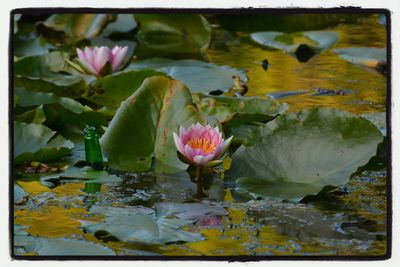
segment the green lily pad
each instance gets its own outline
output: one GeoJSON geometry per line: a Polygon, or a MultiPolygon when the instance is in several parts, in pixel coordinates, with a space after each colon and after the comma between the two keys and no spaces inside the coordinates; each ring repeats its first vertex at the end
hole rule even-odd
{"type": "Polygon", "coordinates": [[[369,47],[352,47],[348,48],[342,48],[334,49],[334,52],[338,54],[342,58],[354,64],[372,68],[378,68],[381,66],[386,66],[387,53],[386,49],[369,47]]]}
{"type": "Polygon", "coordinates": [[[73,42],[85,39],[89,39],[100,35],[109,22],[113,21],[113,16],[105,14],[54,14],[47,19],[43,22],[43,26],[47,27],[47,28],[57,32],[63,32],[67,41],[73,42]]]}
{"type": "Polygon", "coordinates": [[[50,49],[54,48],[53,45],[49,44],[43,37],[40,36],[33,39],[18,37],[14,37],[14,55],[18,57],[29,56],[47,54],[50,50],[50,49]]]}
{"type": "Polygon", "coordinates": [[[177,131],[180,125],[187,127],[193,123],[200,122],[204,120],[193,104],[191,95],[189,91],[181,82],[166,77],[156,76],[155,77],[147,78],[139,89],[122,103],[101,139],[101,143],[103,151],[108,157],[110,167],[121,170],[132,171],[146,171],[151,170],[153,159],[159,161],[168,166],[182,170],[187,168],[187,165],[181,162],[176,155],[176,149],[172,135],[173,131],[177,131]]]}
{"type": "Polygon", "coordinates": [[[29,124],[21,122],[14,122],[14,163],[17,164],[33,160],[43,162],[67,156],[74,145],[69,141],[58,135],[59,136],[54,137],[56,133],[43,125],[35,124],[29,124]]]}
{"type": "Polygon", "coordinates": [[[248,80],[245,72],[228,66],[222,66],[197,60],[175,60],[164,58],[153,58],[134,62],[127,67],[127,70],[152,69],[162,72],[175,79],[181,81],[193,92],[200,92],[207,93],[215,91],[227,91],[234,86],[232,76],[238,75],[245,82],[248,80]]]}
{"type": "Polygon", "coordinates": [[[165,74],[154,70],[147,69],[142,70],[121,72],[120,72],[107,76],[101,79],[88,90],[82,97],[93,102],[100,105],[106,106],[111,109],[115,110],[120,106],[122,101],[126,99],[136,91],[142,84],[145,79],[152,76],[161,76],[165,74]]]}
{"type": "Polygon", "coordinates": [[[387,136],[386,114],[386,112],[371,112],[369,113],[368,113],[361,115],[361,117],[366,119],[373,123],[381,132],[383,136],[387,136]]]}
{"type": "Polygon", "coordinates": [[[23,247],[23,250],[16,250],[20,252],[16,255],[35,254],[43,256],[92,256],[117,255],[110,248],[94,243],[82,240],[78,240],[65,238],[47,238],[43,237],[21,236],[14,236],[14,247],[23,247]]]}
{"type": "Polygon", "coordinates": [[[137,23],[133,16],[130,14],[120,14],[116,15],[115,21],[108,23],[108,24],[104,29],[102,33],[102,36],[108,36],[115,33],[125,33],[131,31],[137,27],[137,23]]]}
{"type": "Polygon", "coordinates": [[[281,50],[295,57],[301,62],[305,62],[315,55],[331,47],[338,39],[337,33],[330,31],[305,31],[307,32],[294,33],[288,34],[280,32],[256,32],[251,34],[251,39],[257,43],[261,45],[266,46],[272,48],[281,50]]]}
{"type": "Polygon", "coordinates": [[[296,200],[309,194],[316,194],[326,186],[338,186],[347,182],[351,175],[361,166],[365,165],[376,153],[378,144],[383,140],[381,133],[371,122],[345,111],[325,108],[316,108],[280,116],[264,125],[260,130],[260,138],[249,145],[239,147],[232,157],[232,163],[229,175],[236,178],[241,178],[236,182],[241,189],[250,190],[257,188],[257,193],[265,193],[266,196],[296,200]],[[298,192],[291,190],[297,186],[300,188],[298,192]],[[264,189],[262,184],[272,189],[264,189]]]}
{"type": "Polygon", "coordinates": [[[25,57],[14,62],[14,72],[15,76],[14,85],[17,87],[22,87],[32,91],[51,92],[63,96],[69,96],[75,98],[80,97],[87,87],[87,85],[81,77],[62,73],[62,71],[67,71],[69,67],[67,63],[68,57],[67,53],[57,52],[52,52],[48,54],[25,57]]]}
{"type": "Polygon", "coordinates": [[[31,110],[29,110],[23,113],[18,115],[14,115],[14,120],[16,121],[28,123],[41,124],[46,120],[46,117],[42,105],[41,105],[36,108],[31,110]]]}
{"type": "Polygon", "coordinates": [[[25,88],[15,87],[14,90],[14,95],[18,96],[18,105],[25,107],[42,105],[47,104],[59,104],[66,109],[76,113],[81,113],[85,111],[85,107],[79,102],[73,99],[66,97],[59,96],[53,93],[49,92],[37,92],[24,89],[25,88]]]}
{"type": "Polygon", "coordinates": [[[164,217],[156,217],[152,210],[135,207],[122,208],[112,207],[93,206],[90,210],[91,213],[104,215],[106,219],[102,222],[81,221],[83,227],[88,232],[99,236],[99,233],[104,234],[104,231],[110,235],[115,237],[119,240],[127,242],[135,242],[149,244],[158,244],[178,242],[194,242],[204,240],[200,233],[193,233],[182,230],[182,227],[194,223],[194,220],[168,219],[164,217]]]}
{"type": "Polygon", "coordinates": [[[94,183],[119,183],[123,179],[115,175],[110,174],[105,171],[98,171],[88,166],[80,168],[79,167],[71,166],[65,172],[54,174],[42,176],[41,179],[42,182],[50,182],[53,180],[57,180],[63,183],[67,182],[94,183]]]}
{"type": "Polygon", "coordinates": [[[28,195],[23,188],[18,185],[19,184],[14,184],[14,203],[17,203],[21,201],[24,197],[28,195]]]}
{"type": "Polygon", "coordinates": [[[140,27],[138,34],[138,37],[142,45],[137,49],[142,50],[147,50],[146,53],[168,52],[169,54],[173,53],[178,54],[195,54],[208,48],[211,38],[211,28],[207,21],[203,16],[195,14],[135,14],[134,16],[140,27]]]}
{"type": "Polygon", "coordinates": [[[285,103],[282,104],[275,100],[269,98],[255,97],[241,98],[243,97],[217,96],[209,96],[201,94],[197,94],[193,96],[194,102],[202,113],[203,112],[207,116],[215,117],[220,123],[240,124],[255,122],[266,122],[278,115],[284,112],[288,109],[288,105],[285,103]]]}

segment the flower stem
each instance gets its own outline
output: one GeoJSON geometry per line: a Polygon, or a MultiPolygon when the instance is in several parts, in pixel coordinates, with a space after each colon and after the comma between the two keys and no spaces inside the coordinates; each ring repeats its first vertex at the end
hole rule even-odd
{"type": "Polygon", "coordinates": [[[200,197],[204,195],[202,188],[202,176],[201,178],[202,174],[202,167],[201,165],[197,165],[196,168],[196,183],[197,195],[200,197]]]}

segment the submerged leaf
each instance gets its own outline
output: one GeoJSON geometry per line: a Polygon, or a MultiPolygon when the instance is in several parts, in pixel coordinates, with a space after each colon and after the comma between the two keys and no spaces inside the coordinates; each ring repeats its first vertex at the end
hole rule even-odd
{"type": "Polygon", "coordinates": [[[24,251],[20,251],[17,255],[22,255],[27,253],[32,255],[32,253],[43,256],[88,256],[95,255],[99,256],[108,255],[116,255],[110,248],[94,243],[82,240],[69,239],[65,238],[47,238],[43,237],[21,236],[14,236],[14,247],[22,247],[24,251]]]}
{"type": "Polygon", "coordinates": [[[202,122],[203,119],[192,102],[192,98],[189,91],[181,82],[164,77],[158,76],[146,79],[138,90],[124,101],[122,103],[101,139],[102,148],[109,160],[110,167],[117,169],[131,171],[146,171],[151,170],[153,159],[155,159],[170,167],[182,170],[187,168],[187,165],[182,163],[177,157],[172,132],[178,130],[179,126],[187,127],[193,123],[202,122]]]}
{"type": "Polygon", "coordinates": [[[164,217],[154,216],[153,210],[145,209],[138,207],[129,207],[123,208],[111,207],[93,206],[90,211],[91,213],[104,215],[105,217],[104,221],[99,223],[97,222],[81,221],[83,227],[90,233],[94,234],[105,231],[119,240],[127,242],[137,242],[149,244],[156,244],[169,243],[181,241],[186,242],[196,242],[204,239],[201,234],[188,232],[180,229],[186,225],[193,224],[193,220],[172,219],[168,219],[164,217]]]}
{"type": "Polygon", "coordinates": [[[239,147],[232,157],[232,166],[229,173],[232,177],[239,178],[237,186],[247,189],[257,188],[257,193],[264,193],[268,196],[296,200],[308,194],[317,194],[325,185],[338,186],[347,182],[351,174],[368,162],[370,158],[376,154],[378,144],[383,140],[382,135],[373,124],[348,112],[333,109],[321,108],[316,108],[280,116],[260,128],[260,138],[248,145],[239,147]],[[293,188],[289,183],[301,184],[300,189],[295,195],[293,188]],[[275,188],[275,190],[263,189],[262,186],[275,188]]]}

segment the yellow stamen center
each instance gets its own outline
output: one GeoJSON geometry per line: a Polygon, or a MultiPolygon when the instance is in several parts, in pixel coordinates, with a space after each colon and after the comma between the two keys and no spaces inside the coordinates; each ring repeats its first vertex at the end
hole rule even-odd
{"type": "Polygon", "coordinates": [[[188,145],[194,149],[202,149],[205,154],[209,154],[209,153],[213,152],[216,147],[216,144],[210,142],[210,140],[203,138],[201,139],[192,139],[187,142],[188,145]]]}

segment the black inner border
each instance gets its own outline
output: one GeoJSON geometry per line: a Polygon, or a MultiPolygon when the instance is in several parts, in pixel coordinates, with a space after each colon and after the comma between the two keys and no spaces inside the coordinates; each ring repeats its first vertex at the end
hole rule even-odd
{"type": "Polygon", "coordinates": [[[376,8],[342,7],[331,8],[250,8],[218,9],[208,8],[204,9],[192,8],[188,9],[184,8],[23,8],[11,10],[10,15],[9,48],[8,52],[9,58],[9,104],[8,108],[9,126],[9,202],[9,237],[10,245],[9,249],[11,258],[17,260],[93,260],[154,260],[158,261],[185,260],[244,262],[265,260],[269,261],[274,260],[323,260],[356,261],[386,260],[391,258],[392,252],[392,168],[391,164],[392,160],[391,107],[391,76],[392,72],[391,55],[391,13],[389,9],[376,8]],[[242,14],[246,15],[253,14],[278,15],[299,14],[347,14],[351,13],[368,14],[382,14],[386,16],[387,46],[387,89],[386,106],[387,144],[388,148],[387,155],[387,179],[386,183],[387,205],[387,235],[386,254],[379,256],[362,256],[358,255],[338,256],[315,256],[311,255],[297,256],[247,256],[242,255],[230,256],[22,256],[14,254],[14,189],[13,148],[14,140],[13,135],[14,131],[13,126],[14,119],[13,108],[13,78],[14,74],[13,65],[13,37],[14,27],[13,18],[15,14],[54,14],[56,13],[64,14],[69,13],[74,14],[87,13],[130,14],[128,13],[155,14],[238,14],[242,14]]]}

